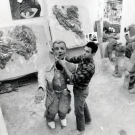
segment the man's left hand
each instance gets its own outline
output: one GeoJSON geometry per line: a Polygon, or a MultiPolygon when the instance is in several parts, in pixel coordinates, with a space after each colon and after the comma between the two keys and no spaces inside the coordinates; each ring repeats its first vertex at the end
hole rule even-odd
{"type": "Polygon", "coordinates": [[[65,63],[67,61],[63,60],[58,60],[59,64],[61,64],[62,67],[66,66],[65,63]]]}

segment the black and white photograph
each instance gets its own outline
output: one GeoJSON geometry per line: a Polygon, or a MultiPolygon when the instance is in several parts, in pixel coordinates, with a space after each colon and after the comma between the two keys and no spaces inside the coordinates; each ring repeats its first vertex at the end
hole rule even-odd
{"type": "Polygon", "coordinates": [[[97,32],[94,32],[90,33],[85,33],[85,38],[86,42],[93,42],[98,43],[98,41],[97,32]]]}
{"type": "Polygon", "coordinates": [[[0,135],[135,135],[135,48],[135,0],[0,0],[0,87],[0,135]]]}
{"type": "Polygon", "coordinates": [[[38,17],[43,16],[42,9],[42,0],[9,0],[10,4],[11,11],[12,17],[13,20],[24,19],[28,19],[38,17]]]}

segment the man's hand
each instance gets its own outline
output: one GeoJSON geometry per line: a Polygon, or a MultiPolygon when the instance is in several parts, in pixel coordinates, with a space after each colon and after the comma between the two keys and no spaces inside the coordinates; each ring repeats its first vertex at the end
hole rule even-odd
{"type": "Polygon", "coordinates": [[[69,55],[66,55],[65,60],[67,61],[71,60],[70,59],[69,55]]]}
{"type": "Polygon", "coordinates": [[[58,60],[59,64],[62,64],[60,65],[64,68],[66,66],[65,62],[67,61],[64,60],[58,60]]]}
{"type": "Polygon", "coordinates": [[[42,88],[39,88],[36,92],[35,97],[35,101],[33,101],[37,104],[41,102],[41,100],[43,100],[45,96],[45,90],[44,92],[42,88]]]}
{"type": "Polygon", "coordinates": [[[125,77],[128,77],[130,74],[128,71],[125,71],[125,77]]]}

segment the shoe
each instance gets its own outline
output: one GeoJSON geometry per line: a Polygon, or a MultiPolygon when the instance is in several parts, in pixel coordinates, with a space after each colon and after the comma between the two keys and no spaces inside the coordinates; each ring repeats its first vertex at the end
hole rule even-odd
{"type": "Polygon", "coordinates": [[[129,93],[134,94],[135,94],[135,88],[133,88],[129,90],[129,93]]]}
{"type": "Polygon", "coordinates": [[[65,127],[66,125],[67,127],[67,120],[65,119],[61,120],[59,121],[61,121],[61,125],[65,127]]]}
{"type": "Polygon", "coordinates": [[[84,131],[79,131],[80,133],[80,135],[84,135],[84,131]]]}
{"type": "Polygon", "coordinates": [[[86,122],[84,123],[90,125],[91,124],[91,120],[90,122],[86,122]]]}
{"type": "Polygon", "coordinates": [[[53,120],[52,122],[48,122],[48,126],[52,129],[55,129],[55,122],[53,120]]]}
{"type": "Polygon", "coordinates": [[[82,131],[78,131],[77,135],[85,135],[84,130],[82,131]]]}
{"type": "Polygon", "coordinates": [[[84,133],[85,130],[82,131],[74,130],[73,131],[72,130],[70,134],[75,135],[85,135],[85,131],[84,133]]]}

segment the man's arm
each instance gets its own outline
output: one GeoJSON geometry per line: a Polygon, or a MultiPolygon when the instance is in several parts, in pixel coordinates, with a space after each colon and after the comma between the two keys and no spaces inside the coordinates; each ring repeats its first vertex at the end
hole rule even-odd
{"type": "Polygon", "coordinates": [[[71,80],[72,76],[72,74],[69,70],[66,65],[62,65],[69,79],[71,80]]]}
{"type": "Polygon", "coordinates": [[[64,61],[63,60],[59,60],[59,62],[62,66],[64,69],[66,73],[69,78],[73,83],[76,82],[80,83],[81,82],[85,80],[83,79],[90,79],[92,74],[94,74],[95,70],[95,68],[94,64],[90,63],[90,64],[84,67],[83,68],[82,70],[78,71],[73,74],[70,72],[66,66],[64,61]]]}
{"type": "Polygon", "coordinates": [[[131,37],[129,37],[129,34],[125,34],[125,38],[128,43],[135,42],[135,35],[131,37]]]}
{"type": "Polygon", "coordinates": [[[79,57],[75,56],[70,58],[69,56],[66,56],[65,60],[72,63],[77,64],[81,61],[82,57],[83,56],[77,56],[79,57]]]}
{"type": "Polygon", "coordinates": [[[43,100],[46,94],[46,90],[45,92],[46,86],[46,81],[45,72],[45,68],[41,69],[38,71],[38,89],[35,94],[35,103],[40,103],[41,100],[43,100]]]}

